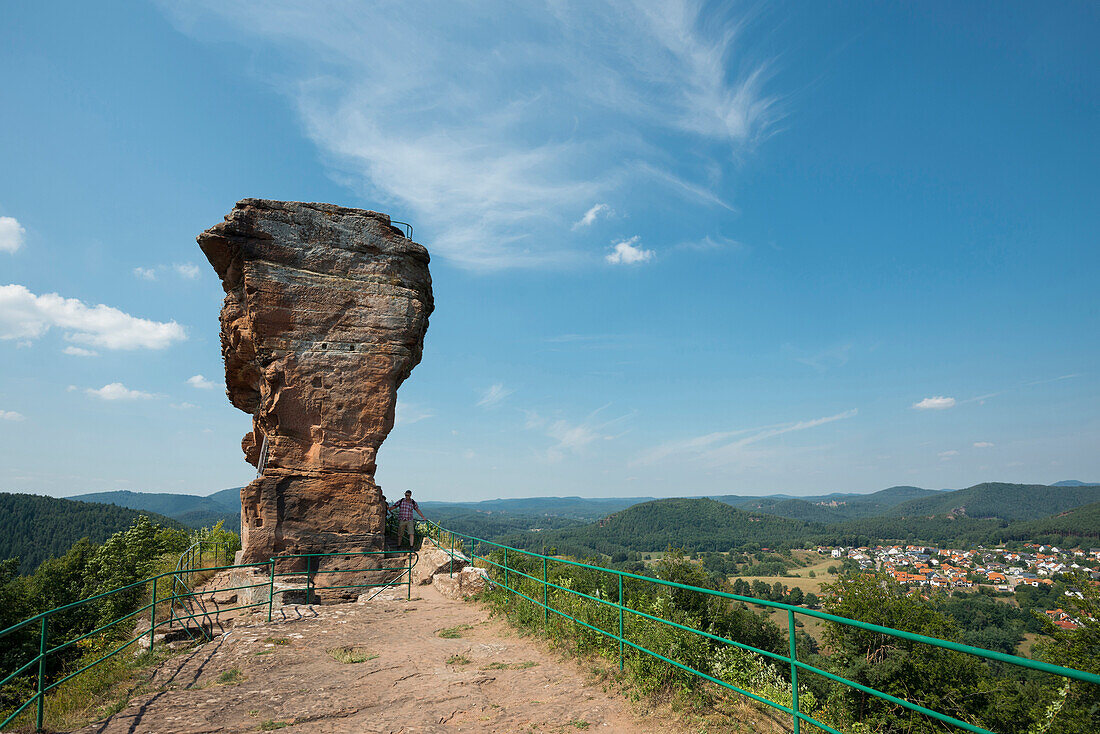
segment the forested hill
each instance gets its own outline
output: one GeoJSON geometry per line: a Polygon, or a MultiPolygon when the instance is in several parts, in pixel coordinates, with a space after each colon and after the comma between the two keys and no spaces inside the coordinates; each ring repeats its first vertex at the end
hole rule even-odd
{"type": "Polygon", "coordinates": [[[584,521],[590,521],[598,519],[640,503],[654,501],[654,497],[590,498],[571,496],[567,497],[544,497],[497,499],[474,502],[450,502],[424,501],[419,503],[425,512],[440,510],[444,510],[449,514],[459,511],[478,513],[505,513],[510,515],[534,517],[553,517],[584,521]]]}
{"type": "Polygon", "coordinates": [[[78,501],[35,495],[0,493],[0,560],[15,557],[21,558],[20,573],[30,573],[46,558],[63,555],[75,542],[85,537],[96,543],[102,542],[115,533],[127,529],[139,515],[147,515],[156,522],[167,527],[181,527],[178,522],[155,513],[137,511],[108,504],[78,501]]]}
{"type": "Polygon", "coordinates": [[[504,542],[532,548],[539,546],[553,547],[561,554],[586,555],[594,551],[611,556],[638,550],[659,550],[671,546],[694,550],[726,550],[749,542],[764,546],[775,545],[787,538],[800,537],[820,530],[822,526],[760,513],[744,511],[711,498],[657,500],[636,505],[613,515],[600,522],[576,528],[553,530],[519,536],[509,536],[504,542]]]}
{"type": "Polygon", "coordinates": [[[1006,539],[1021,540],[1032,540],[1036,542],[1060,542],[1046,540],[1050,536],[1059,536],[1075,538],[1100,538],[1100,502],[1096,502],[1058,514],[1037,520],[1015,523],[1008,526],[1001,535],[1006,539]]]}
{"type": "Polygon", "coordinates": [[[997,483],[984,483],[965,489],[941,493],[904,502],[883,513],[888,517],[924,517],[952,515],[957,517],[1001,519],[1008,522],[1033,520],[1059,513],[1100,500],[1100,486],[1056,486],[997,483]]]}
{"type": "Polygon", "coordinates": [[[77,495],[69,499],[87,502],[107,503],[134,510],[156,513],[175,519],[185,526],[195,528],[212,526],[220,520],[224,522],[224,527],[235,532],[240,532],[240,488],[231,488],[205,496],[182,494],[136,492],[124,490],[77,495]]]}
{"type": "Polygon", "coordinates": [[[826,495],[802,497],[771,496],[765,497],[749,497],[733,495],[717,496],[713,498],[742,509],[757,511],[791,519],[819,522],[835,522],[879,515],[904,502],[917,498],[940,494],[940,491],[908,486],[897,486],[867,494],[834,493],[826,495]]]}

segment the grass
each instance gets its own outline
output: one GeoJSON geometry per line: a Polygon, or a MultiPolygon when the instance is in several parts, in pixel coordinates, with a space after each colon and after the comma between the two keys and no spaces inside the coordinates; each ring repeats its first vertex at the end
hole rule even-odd
{"type": "Polygon", "coordinates": [[[587,721],[579,719],[575,719],[569,722],[569,723],[576,728],[582,730],[588,729],[590,725],[587,721]]]}
{"type": "Polygon", "coordinates": [[[261,723],[259,727],[259,731],[271,731],[289,727],[289,722],[268,720],[261,723]]]}
{"type": "Polygon", "coordinates": [[[470,663],[472,661],[464,655],[456,654],[449,657],[446,661],[447,664],[456,665],[465,665],[470,663]]]}
{"type": "Polygon", "coordinates": [[[353,646],[344,646],[340,647],[332,648],[326,651],[334,660],[341,663],[349,664],[362,663],[377,658],[378,654],[372,653],[361,647],[353,646]]]}
{"type": "Polygon", "coordinates": [[[437,631],[437,635],[442,638],[451,639],[462,638],[462,632],[471,629],[472,625],[467,624],[441,629],[437,631]]]}
{"type": "Polygon", "coordinates": [[[538,666],[539,662],[529,661],[523,661],[525,662],[514,663],[512,664],[500,662],[494,662],[487,665],[481,670],[504,670],[508,669],[521,670],[529,669],[538,666]]]}
{"type": "Polygon", "coordinates": [[[235,685],[239,683],[243,680],[243,674],[239,668],[231,668],[221,673],[217,678],[216,682],[221,685],[235,685]]]}
{"type": "Polygon", "coordinates": [[[268,637],[263,640],[264,644],[269,644],[283,646],[291,644],[291,639],[284,637],[268,637]]]}

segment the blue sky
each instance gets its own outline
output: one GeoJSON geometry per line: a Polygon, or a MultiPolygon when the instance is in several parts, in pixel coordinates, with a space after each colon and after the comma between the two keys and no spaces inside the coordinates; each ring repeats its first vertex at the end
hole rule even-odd
{"type": "Polygon", "coordinates": [[[225,400],[217,321],[223,291],[193,239],[245,197],[324,201],[379,210],[415,226],[415,238],[432,252],[436,302],[422,363],[399,393],[399,423],[380,452],[378,480],[389,494],[409,487],[425,500],[542,495],[653,496],[871,491],[901,483],[944,489],[986,481],[1100,480],[1100,315],[1095,287],[1100,267],[1100,11],[1090,3],[795,3],[740,5],[681,3],[208,3],[174,4],[5,4],[0,19],[0,490],[66,495],[113,489],[206,493],[249,481],[239,442],[250,421],[225,400]]]}

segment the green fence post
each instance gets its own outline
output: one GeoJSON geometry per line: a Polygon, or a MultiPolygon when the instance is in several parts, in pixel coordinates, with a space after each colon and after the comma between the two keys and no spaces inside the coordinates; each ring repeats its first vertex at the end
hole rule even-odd
{"type": "Polygon", "coordinates": [[[274,591],[275,569],[275,559],[271,558],[269,561],[270,570],[269,591],[269,599],[267,621],[272,622],[272,611],[274,591]]]}
{"type": "Polygon", "coordinates": [[[455,542],[454,533],[452,532],[450,533],[451,545],[450,557],[449,572],[449,577],[453,577],[454,555],[454,550],[455,542]]]}
{"type": "Polygon", "coordinates": [[[623,578],[621,574],[618,574],[618,593],[619,617],[618,621],[619,629],[619,660],[620,672],[622,672],[624,667],[624,649],[623,634],[624,630],[623,607],[623,578]]]}
{"type": "Polygon", "coordinates": [[[176,587],[178,579],[178,574],[173,572],[170,590],[169,606],[170,618],[168,624],[169,631],[174,625],[174,608],[176,597],[176,587]]]}
{"type": "Polygon", "coordinates": [[[313,564],[312,555],[307,555],[306,560],[307,565],[306,572],[307,579],[306,580],[306,605],[312,604],[311,603],[312,562],[313,564]]]}
{"type": "Polygon", "coordinates": [[[506,546],[504,549],[504,583],[505,587],[509,587],[508,564],[508,549],[506,546]]]}
{"type": "Polygon", "coordinates": [[[544,628],[548,625],[548,593],[547,580],[548,582],[547,573],[547,560],[546,556],[543,556],[543,606],[544,628]]]}
{"type": "Polygon", "coordinates": [[[795,662],[796,656],[795,623],[794,614],[793,610],[788,609],[789,650],[791,675],[792,701],[791,705],[794,712],[793,719],[793,730],[794,734],[800,734],[800,719],[798,715],[799,710],[797,666],[795,662]]]}
{"type": "Polygon", "coordinates": [[[150,653],[153,649],[154,639],[154,633],[156,625],[157,584],[159,579],[154,578],[153,582],[152,599],[152,604],[150,608],[150,622],[149,645],[150,653]]]}
{"type": "Polygon", "coordinates": [[[45,676],[45,654],[47,649],[48,631],[48,615],[42,618],[40,633],[40,650],[37,681],[37,692],[36,731],[42,731],[44,719],[44,698],[45,676]]]}
{"type": "Polygon", "coordinates": [[[411,590],[412,568],[412,555],[411,553],[407,555],[407,601],[411,600],[411,590]]]}

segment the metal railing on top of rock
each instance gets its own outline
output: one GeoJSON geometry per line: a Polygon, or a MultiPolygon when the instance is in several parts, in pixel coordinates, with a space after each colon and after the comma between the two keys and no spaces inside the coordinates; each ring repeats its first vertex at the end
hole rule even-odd
{"type": "MultiPolygon", "coordinates": [[[[39,627],[39,653],[0,680],[1,687],[37,666],[35,693],[0,721],[0,731],[12,723],[32,704],[36,705],[35,730],[43,729],[46,694],[134,645],[147,636],[152,650],[158,628],[200,619],[199,628],[206,639],[212,638],[204,623],[216,615],[240,610],[267,606],[267,622],[272,621],[274,596],[288,592],[304,591],[307,602],[319,591],[360,588],[378,588],[406,586],[406,599],[411,598],[412,570],[419,556],[413,551],[358,551],[280,555],[258,564],[249,564],[201,566],[206,545],[225,545],[205,542],[191,545],[181,556],[175,570],[159,574],[125,586],[43,612],[0,631],[1,640],[36,622],[39,627]],[[150,602],[80,635],[50,647],[49,622],[54,615],[121,594],[142,590],[150,584],[150,602]],[[48,659],[80,642],[147,613],[149,617],[149,626],[108,652],[75,671],[48,682],[48,659]],[[267,587],[266,598],[247,604],[177,615],[177,608],[192,612],[183,606],[184,601],[220,592],[230,592],[267,587]],[[207,590],[192,590],[184,579],[192,580],[199,574],[215,573],[234,569],[266,569],[266,578],[254,583],[207,590]],[[382,556],[388,559],[400,557],[405,561],[399,566],[383,566],[372,569],[322,569],[317,567],[323,558],[351,557],[382,556]],[[313,580],[316,575],[350,572],[361,573],[389,572],[397,574],[381,583],[317,586],[313,580]],[[276,578],[305,576],[305,586],[276,588],[276,578]],[[300,571],[276,572],[276,563],[292,562],[304,559],[306,568],[300,571]],[[158,587],[166,577],[171,579],[169,594],[158,595],[158,587]],[[167,615],[157,612],[158,606],[168,605],[167,615]]],[[[185,624],[184,629],[191,635],[190,627],[185,624]]],[[[213,548],[215,559],[219,549],[213,548]]]]}
{"type": "Polygon", "coordinates": [[[1100,675],[846,618],[804,607],[698,587],[527,551],[449,530],[429,520],[432,538],[441,549],[450,551],[453,571],[455,553],[467,542],[466,554],[475,561],[484,562],[498,571],[493,583],[543,609],[543,625],[551,612],[617,642],[619,646],[619,666],[623,669],[626,646],[693,675],[790,715],[795,734],[799,734],[801,722],[805,722],[831,734],[845,734],[800,710],[798,684],[799,672],[815,674],[961,729],[979,734],[996,734],[987,729],[861,684],[801,661],[797,657],[795,631],[797,614],[931,646],[1060,676],[1064,678],[1100,685],[1100,675]],[[789,654],[783,655],[687,626],[632,608],[626,604],[623,595],[623,579],[628,579],[735,601],[786,611],[789,654]],[[684,664],[627,639],[624,633],[624,618],[631,615],[789,664],[791,684],[791,706],[778,703],[684,664]],[[563,564],[612,575],[618,579],[618,596],[615,602],[550,582],[548,574],[549,563],[563,564]],[[610,608],[618,612],[618,630],[604,630],[549,604],[548,589],[555,589],[610,608]],[[531,575],[509,564],[509,553],[542,562],[542,577],[531,575]],[[542,601],[511,586],[511,579],[517,576],[531,581],[542,590],[542,601]],[[486,548],[503,553],[500,562],[480,552],[486,548]]]}

